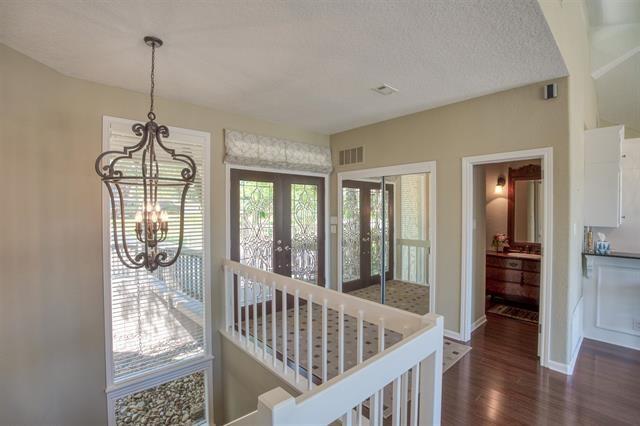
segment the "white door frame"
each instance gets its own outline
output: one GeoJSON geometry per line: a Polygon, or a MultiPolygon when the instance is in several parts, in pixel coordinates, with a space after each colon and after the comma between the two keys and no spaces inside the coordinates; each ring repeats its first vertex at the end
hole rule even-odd
{"type": "Polygon", "coordinates": [[[469,341],[471,337],[473,319],[471,314],[473,301],[473,205],[474,188],[473,175],[473,167],[479,165],[540,158],[542,162],[544,197],[544,210],[543,249],[540,291],[540,310],[539,314],[540,334],[539,344],[540,362],[541,366],[548,366],[550,350],[550,324],[552,300],[553,227],[553,148],[544,148],[467,157],[462,158],[462,241],[461,286],[460,333],[463,341],[469,341]]]}
{"type": "Polygon", "coordinates": [[[342,217],[343,213],[342,208],[342,184],[344,180],[360,180],[373,177],[382,176],[395,176],[411,174],[429,173],[429,235],[430,245],[429,268],[429,313],[435,313],[436,289],[436,191],[436,161],[424,162],[365,169],[341,172],[337,173],[337,207],[338,215],[337,238],[337,290],[342,292],[342,217]]]}
{"type": "Polygon", "coordinates": [[[282,174],[289,174],[301,176],[307,176],[320,177],[324,179],[324,215],[325,219],[324,223],[325,245],[325,282],[324,287],[331,288],[331,264],[330,223],[330,175],[322,173],[272,168],[266,167],[237,165],[225,163],[225,201],[226,205],[225,209],[226,225],[226,258],[230,259],[230,240],[231,236],[230,223],[230,194],[231,188],[230,173],[231,169],[244,170],[282,174]]]}

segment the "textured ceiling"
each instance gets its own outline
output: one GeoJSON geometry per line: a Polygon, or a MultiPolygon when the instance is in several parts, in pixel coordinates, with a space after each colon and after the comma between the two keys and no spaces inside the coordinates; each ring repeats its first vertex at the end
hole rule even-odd
{"type": "Polygon", "coordinates": [[[142,92],[148,91],[149,50],[141,40],[147,33],[163,38],[166,44],[158,52],[157,88],[159,96],[186,101],[329,134],[394,117],[506,89],[566,75],[567,70],[536,0],[424,1],[330,1],[310,0],[282,1],[121,1],[107,2],[60,0],[38,1],[0,0],[0,41],[66,75],[142,92]],[[386,82],[400,91],[390,96],[380,96],[369,89],[386,82]]]}

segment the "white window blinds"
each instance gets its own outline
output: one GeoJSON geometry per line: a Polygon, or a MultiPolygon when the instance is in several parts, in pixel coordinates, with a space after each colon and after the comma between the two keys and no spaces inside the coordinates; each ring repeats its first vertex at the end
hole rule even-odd
{"type": "MultiPolygon", "coordinates": [[[[205,252],[205,204],[204,200],[206,139],[201,133],[171,129],[169,138],[164,141],[168,148],[190,155],[196,163],[197,173],[195,183],[188,191],[185,208],[184,242],[180,257],[172,266],[159,269],[151,273],[143,269],[128,269],[119,261],[113,245],[112,228],[113,224],[109,222],[110,258],[109,272],[111,297],[112,352],[111,365],[113,382],[118,382],[133,375],[163,368],[184,359],[204,355],[205,303],[205,270],[204,266],[205,252]]],[[[167,251],[176,250],[178,237],[177,224],[179,202],[176,197],[177,188],[169,187],[160,190],[159,197],[160,206],[170,213],[169,235],[164,243],[167,251]]],[[[121,150],[126,146],[134,145],[139,139],[131,131],[132,122],[122,120],[104,121],[109,150],[121,150]]],[[[133,188],[123,194],[128,211],[127,226],[133,226],[133,216],[141,203],[141,195],[133,188]]],[[[176,163],[159,156],[160,170],[167,170],[169,174],[180,173],[176,163]]],[[[131,246],[142,247],[132,232],[127,242],[131,246]]],[[[131,167],[135,167],[137,163],[131,162],[131,167]]]]}

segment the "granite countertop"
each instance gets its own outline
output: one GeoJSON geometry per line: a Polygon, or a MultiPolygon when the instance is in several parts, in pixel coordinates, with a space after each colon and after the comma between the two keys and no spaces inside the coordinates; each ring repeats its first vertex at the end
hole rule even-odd
{"type": "Polygon", "coordinates": [[[613,251],[608,254],[601,254],[589,253],[583,252],[583,255],[587,256],[606,257],[624,258],[631,259],[640,259],[640,253],[625,252],[621,252],[613,251]]]}

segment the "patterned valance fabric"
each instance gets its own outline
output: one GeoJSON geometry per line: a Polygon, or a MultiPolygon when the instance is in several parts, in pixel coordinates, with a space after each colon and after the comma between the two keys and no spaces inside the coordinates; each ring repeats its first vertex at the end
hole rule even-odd
{"type": "Polygon", "coordinates": [[[295,142],[268,136],[257,135],[235,130],[225,129],[225,147],[226,151],[225,162],[229,164],[248,166],[257,166],[291,170],[296,171],[307,171],[323,173],[330,173],[332,169],[331,151],[329,147],[295,142]]]}

